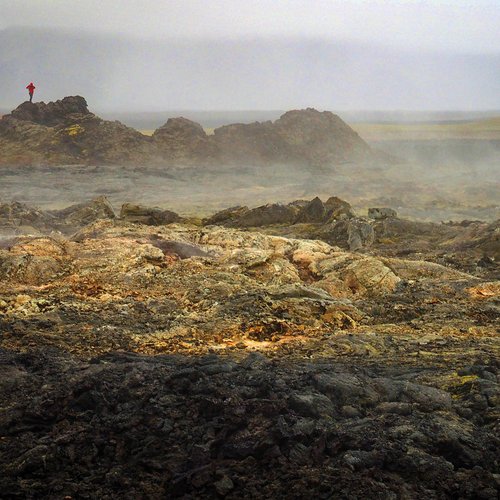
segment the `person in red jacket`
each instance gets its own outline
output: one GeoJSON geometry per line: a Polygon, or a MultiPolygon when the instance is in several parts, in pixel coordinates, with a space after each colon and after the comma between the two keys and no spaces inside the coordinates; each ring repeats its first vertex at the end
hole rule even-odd
{"type": "Polygon", "coordinates": [[[30,102],[32,102],[34,91],[36,87],[34,85],[32,81],[26,88],[27,90],[28,88],[30,98],[30,102]]]}

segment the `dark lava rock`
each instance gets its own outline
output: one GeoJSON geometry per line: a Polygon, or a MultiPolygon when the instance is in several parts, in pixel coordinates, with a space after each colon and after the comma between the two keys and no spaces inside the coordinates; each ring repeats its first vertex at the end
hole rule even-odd
{"type": "Polygon", "coordinates": [[[324,205],[327,212],[325,217],[326,221],[334,221],[339,219],[350,218],[355,217],[355,213],[351,206],[348,202],[337,197],[333,196],[326,201],[324,205]]]}
{"type": "Polygon", "coordinates": [[[161,249],[165,255],[175,255],[182,259],[194,257],[207,257],[210,255],[199,247],[188,243],[176,241],[166,240],[160,237],[152,237],[149,242],[154,246],[161,249]]]}
{"type": "Polygon", "coordinates": [[[299,210],[297,206],[292,204],[286,205],[278,203],[264,205],[251,209],[239,206],[227,209],[217,213],[203,221],[204,225],[218,224],[230,227],[257,227],[275,224],[293,224],[299,210]]]}
{"type": "Polygon", "coordinates": [[[203,219],[203,224],[206,225],[218,225],[216,224],[229,225],[236,224],[239,219],[250,210],[245,206],[236,206],[220,211],[208,218],[203,219]]]}
{"type": "Polygon", "coordinates": [[[350,204],[336,197],[330,197],[325,204],[317,197],[310,201],[297,200],[285,205],[277,203],[264,205],[251,209],[240,206],[230,208],[219,212],[208,218],[203,220],[203,225],[219,224],[231,227],[257,227],[276,224],[291,224],[307,223],[320,224],[328,221],[353,217],[354,213],[350,204]]]}
{"type": "Polygon", "coordinates": [[[48,230],[52,229],[55,221],[52,215],[36,208],[31,207],[25,204],[18,202],[14,202],[10,203],[0,203],[0,227],[5,230],[6,229],[14,230],[25,226],[41,230],[48,230]]]}
{"type": "Polygon", "coordinates": [[[348,250],[355,251],[371,246],[373,244],[375,237],[374,229],[369,223],[362,219],[356,219],[352,218],[338,221],[324,227],[321,232],[320,238],[332,245],[336,245],[348,250]]]}
{"type": "Polygon", "coordinates": [[[8,115],[5,118],[11,117],[21,121],[26,121],[50,127],[61,125],[83,118],[87,115],[92,115],[88,109],[86,100],[80,96],[70,96],[57,101],[46,104],[43,102],[30,103],[29,101],[24,102],[8,115]]]}
{"type": "Polygon", "coordinates": [[[321,394],[304,394],[294,394],[289,397],[289,407],[301,415],[308,417],[331,416],[334,408],[332,403],[329,398],[321,394]]]}
{"type": "MultiPolygon", "coordinates": [[[[441,396],[442,390],[430,387],[424,396],[416,394],[425,386],[401,381],[405,368],[383,368],[384,378],[372,367],[369,371],[327,362],[284,362],[252,354],[243,359],[212,355],[197,357],[167,356],[144,356],[128,353],[110,353],[86,362],[54,350],[21,354],[0,352],[0,380],[17,372],[14,384],[0,384],[0,425],[3,433],[0,442],[0,489],[6,498],[243,498],[487,498],[498,493],[497,473],[500,444],[493,427],[462,418],[441,396]],[[378,396],[394,400],[371,409],[378,396]]],[[[461,395],[453,405],[467,404],[461,395]]]]}
{"type": "Polygon", "coordinates": [[[300,210],[294,223],[319,223],[324,221],[325,215],[327,212],[326,208],[320,198],[317,197],[312,200],[300,210]]]}
{"type": "Polygon", "coordinates": [[[256,227],[277,224],[292,224],[295,219],[297,211],[295,207],[277,203],[261,206],[242,213],[240,217],[232,225],[239,227],[256,227]]]}
{"type": "Polygon", "coordinates": [[[88,202],[73,205],[62,210],[50,211],[49,213],[58,219],[61,223],[71,227],[80,228],[93,222],[100,219],[112,219],[116,218],[113,208],[105,196],[101,196],[88,202]]]}
{"type": "Polygon", "coordinates": [[[372,219],[377,219],[375,220],[390,218],[397,217],[397,213],[394,209],[386,207],[382,208],[369,208],[368,211],[368,217],[372,219]]]}
{"type": "Polygon", "coordinates": [[[100,219],[111,219],[115,218],[114,211],[106,197],[102,196],[90,201],[73,205],[64,209],[44,211],[29,206],[21,203],[15,202],[8,204],[0,204],[0,227],[4,232],[9,229],[15,233],[30,233],[35,229],[43,232],[58,231],[68,234],[77,230],[100,219]]]}
{"type": "Polygon", "coordinates": [[[133,222],[151,225],[159,225],[168,224],[181,221],[181,217],[174,212],[154,207],[149,207],[127,203],[122,205],[120,213],[121,218],[129,222],[133,222]]]}

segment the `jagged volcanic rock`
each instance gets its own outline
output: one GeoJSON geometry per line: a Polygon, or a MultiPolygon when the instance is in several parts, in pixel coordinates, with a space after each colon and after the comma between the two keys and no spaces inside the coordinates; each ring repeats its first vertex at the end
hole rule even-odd
{"type": "MultiPolygon", "coordinates": [[[[110,217],[92,222],[72,238],[55,235],[19,238],[0,248],[0,490],[6,498],[492,498],[498,497],[500,379],[497,323],[500,282],[481,278],[480,272],[468,273],[414,255],[409,259],[345,251],[321,241],[272,235],[250,230],[184,223],[152,226],[112,218],[104,199],[57,212],[53,219],[75,216],[82,224],[91,210],[110,217]]],[[[430,225],[432,247],[439,244],[483,246],[499,225],[472,223],[445,227],[445,234],[430,225]]],[[[5,218],[39,217],[24,205],[4,206],[5,218]]],[[[290,205],[298,211],[309,204],[300,200],[290,205]]]]}
{"type": "Polygon", "coordinates": [[[204,220],[204,225],[219,224],[231,227],[258,227],[276,224],[294,224],[305,223],[320,224],[334,221],[338,219],[354,217],[354,213],[349,203],[336,197],[330,197],[325,204],[317,197],[310,201],[299,200],[286,204],[273,203],[264,205],[251,209],[247,207],[235,207],[223,210],[204,220]]]}
{"type": "MultiPolygon", "coordinates": [[[[26,121],[50,127],[67,124],[83,119],[88,116],[93,114],[89,112],[85,99],[79,96],[71,96],[57,101],[46,104],[43,102],[32,103],[27,101],[18,106],[10,115],[11,118],[21,121],[26,121]]],[[[8,119],[9,115],[4,118],[8,119]]]]}
{"type": "Polygon", "coordinates": [[[154,225],[167,224],[180,221],[181,219],[177,213],[159,208],[153,207],[149,207],[127,203],[122,205],[120,213],[120,217],[129,222],[135,222],[150,225],[154,225]]]}
{"type": "Polygon", "coordinates": [[[9,115],[4,116],[0,121],[0,148],[2,152],[0,164],[61,164],[90,163],[111,164],[142,161],[153,161],[156,153],[150,138],[118,122],[105,121],[88,111],[85,99],[79,96],[73,96],[51,103],[23,103],[9,115]]]}

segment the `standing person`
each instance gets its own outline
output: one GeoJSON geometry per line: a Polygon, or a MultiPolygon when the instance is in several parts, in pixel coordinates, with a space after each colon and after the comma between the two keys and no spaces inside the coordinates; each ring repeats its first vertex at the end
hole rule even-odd
{"type": "Polygon", "coordinates": [[[32,102],[34,91],[36,87],[34,85],[32,81],[26,88],[27,90],[28,88],[30,98],[30,102],[32,102]]]}

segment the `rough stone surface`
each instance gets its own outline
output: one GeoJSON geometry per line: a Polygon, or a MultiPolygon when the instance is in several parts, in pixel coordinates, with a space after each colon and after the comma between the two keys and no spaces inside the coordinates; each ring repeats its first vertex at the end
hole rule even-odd
{"type": "MultiPolygon", "coordinates": [[[[378,241],[363,253],[348,251],[319,240],[269,234],[261,231],[302,231],[308,223],[248,230],[184,222],[152,226],[111,217],[104,199],[49,215],[22,205],[2,205],[2,222],[16,224],[25,217],[46,222],[45,234],[10,236],[0,247],[0,489],[7,498],[490,498],[498,496],[500,379],[497,323],[499,291],[496,267],[475,265],[493,228],[490,224],[435,226],[429,236],[422,227],[407,225],[425,241],[433,241],[426,253],[395,255],[378,241]],[[89,213],[102,215],[69,238],[54,229],[70,216],[80,225],[89,213]],[[439,243],[443,253],[460,247],[462,253],[447,261],[434,250],[439,243]]],[[[394,238],[407,236],[390,225],[394,238]]]]}

